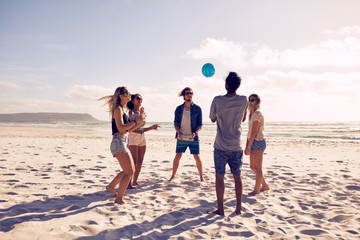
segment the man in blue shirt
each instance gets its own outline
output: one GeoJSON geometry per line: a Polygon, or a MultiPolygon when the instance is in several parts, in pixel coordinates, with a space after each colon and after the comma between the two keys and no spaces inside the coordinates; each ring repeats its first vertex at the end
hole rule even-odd
{"type": "Polygon", "coordinates": [[[237,206],[235,212],[237,214],[241,214],[241,206],[243,187],[242,189],[241,172],[240,168],[242,164],[243,151],[240,144],[241,143],[240,139],[242,130],[241,127],[241,122],[245,121],[246,117],[246,112],[248,105],[247,96],[236,95],[236,91],[239,87],[242,79],[234,72],[230,72],[226,79],[225,86],[227,94],[223,96],[216,96],[213,100],[210,111],[210,120],[217,123],[217,132],[214,144],[214,160],[216,172],[216,189],[218,209],[212,213],[224,215],[224,193],[225,187],[224,183],[225,167],[228,163],[234,178],[237,206]]]}
{"type": "Polygon", "coordinates": [[[202,164],[199,154],[199,140],[198,133],[201,129],[202,125],[202,112],[200,107],[192,102],[193,92],[191,88],[187,87],[180,91],[182,92],[178,95],[184,97],[184,103],[176,108],[175,112],[175,116],[174,125],[176,132],[177,143],[176,148],[176,154],[173,162],[173,166],[172,175],[169,181],[170,181],[174,178],[177,171],[182,154],[186,151],[187,147],[189,147],[191,153],[194,157],[198,171],[200,176],[200,180],[203,181],[202,164]]]}

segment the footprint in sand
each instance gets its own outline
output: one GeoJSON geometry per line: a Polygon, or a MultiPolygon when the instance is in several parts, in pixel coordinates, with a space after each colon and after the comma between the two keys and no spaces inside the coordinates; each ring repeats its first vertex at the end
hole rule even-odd
{"type": "Polygon", "coordinates": [[[7,180],[7,182],[19,182],[19,180],[11,179],[12,180],[7,180]]]}
{"type": "Polygon", "coordinates": [[[8,176],[14,176],[16,174],[12,173],[5,173],[7,174],[3,174],[1,175],[8,176]]]}
{"type": "Polygon", "coordinates": [[[353,218],[353,215],[338,215],[328,220],[330,222],[334,222],[338,223],[349,220],[349,219],[353,218]]]}
{"type": "Polygon", "coordinates": [[[86,221],[84,222],[86,226],[87,225],[100,225],[96,222],[91,220],[90,221],[86,221]]]}
{"type": "Polygon", "coordinates": [[[350,185],[346,186],[347,191],[348,190],[351,190],[360,191],[360,186],[350,185]]]}
{"type": "Polygon", "coordinates": [[[350,234],[358,235],[359,233],[355,231],[351,230],[347,230],[347,232],[352,233],[350,234]]]}
{"type": "Polygon", "coordinates": [[[327,233],[327,232],[320,229],[312,229],[308,230],[302,230],[301,233],[304,234],[312,236],[317,236],[322,234],[327,233]]]}
{"type": "Polygon", "coordinates": [[[82,180],[81,182],[92,183],[96,183],[94,181],[90,180],[82,180]]]}

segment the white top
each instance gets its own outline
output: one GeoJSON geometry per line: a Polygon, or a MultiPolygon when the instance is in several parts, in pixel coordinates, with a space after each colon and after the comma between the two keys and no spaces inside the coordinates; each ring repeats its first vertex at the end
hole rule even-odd
{"type": "Polygon", "coordinates": [[[243,117],[246,112],[248,105],[247,96],[236,95],[231,97],[220,96],[216,96],[213,100],[211,106],[209,115],[210,119],[216,119],[217,127],[217,131],[216,138],[214,144],[214,148],[225,151],[241,151],[241,139],[240,139],[242,130],[241,128],[241,124],[243,117]]]}
{"type": "MultiPolygon", "coordinates": [[[[131,120],[135,120],[138,116],[139,118],[139,114],[134,114],[132,111],[129,115],[129,119],[131,120]]],[[[135,130],[143,130],[146,123],[145,121],[135,130]]]]}
{"type": "Polygon", "coordinates": [[[182,139],[185,140],[190,140],[191,137],[192,139],[191,122],[190,110],[188,111],[187,112],[184,108],[181,123],[180,131],[182,134],[182,139]]]}
{"type": "Polygon", "coordinates": [[[256,121],[260,122],[260,127],[255,137],[255,140],[260,141],[265,139],[264,136],[264,132],[263,134],[264,128],[264,118],[260,110],[261,109],[257,109],[252,115],[250,119],[249,120],[248,124],[249,128],[247,136],[248,139],[250,139],[251,132],[252,130],[253,122],[256,121]]]}

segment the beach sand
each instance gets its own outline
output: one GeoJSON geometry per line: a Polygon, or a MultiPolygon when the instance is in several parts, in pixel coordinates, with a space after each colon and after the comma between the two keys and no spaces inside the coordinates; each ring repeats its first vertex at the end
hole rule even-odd
{"type": "Polygon", "coordinates": [[[249,158],[245,155],[242,170],[242,177],[244,188],[242,215],[234,214],[236,204],[233,178],[228,168],[225,177],[225,217],[208,213],[216,208],[216,199],[214,181],[215,177],[213,159],[213,138],[201,138],[201,156],[206,182],[200,182],[194,160],[188,151],[183,155],[176,178],[169,183],[175,148],[175,139],[171,136],[160,136],[153,133],[147,135],[147,151],[138,183],[142,185],[135,189],[126,191],[125,197],[126,205],[114,204],[114,195],[104,190],[106,186],[120,170],[117,160],[110,155],[109,147],[111,138],[108,133],[85,130],[31,127],[9,127],[1,126],[0,131],[0,167],[1,171],[0,208],[0,239],[183,239],[360,239],[360,142],[311,140],[268,139],[264,157],[263,170],[267,181],[271,189],[256,196],[246,195],[253,190],[255,176],[249,168],[249,158]]]}

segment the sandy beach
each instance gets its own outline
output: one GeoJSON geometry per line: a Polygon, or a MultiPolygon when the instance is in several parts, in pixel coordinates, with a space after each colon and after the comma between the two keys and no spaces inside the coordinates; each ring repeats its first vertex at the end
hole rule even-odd
{"type": "Polygon", "coordinates": [[[140,186],[125,193],[126,205],[114,204],[114,196],[109,192],[105,191],[105,187],[121,169],[117,160],[110,155],[109,146],[111,137],[107,133],[88,130],[65,129],[38,127],[9,127],[1,126],[0,131],[0,167],[1,171],[0,208],[0,239],[183,239],[360,239],[360,141],[344,141],[269,139],[264,158],[263,171],[271,189],[256,196],[246,195],[253,190],[255,176],[249,168],[249,156],[243,158],[242,177],[244,188],[242,215],[235,215],[235,198],[233,178],[228,168],[225,178],[225,217],[208,213],[216,208],[216,199],[214,183],[213,138],[201,138],[201,156],[206,182],[200,182],[194,160],[187,150],[183,157],[176,178],[169,183],[175,148],[175,138],[147,133],[147,150],[139,182],[140,186]]]}

